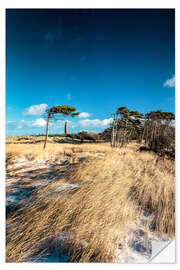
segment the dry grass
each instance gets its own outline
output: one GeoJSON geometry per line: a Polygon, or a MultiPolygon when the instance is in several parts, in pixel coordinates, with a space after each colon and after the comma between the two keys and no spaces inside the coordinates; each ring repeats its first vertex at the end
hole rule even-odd
{"type": "MultiPolygon", "coordinates": [[[[137,152],[137,145],[131,144],[126,148],[113,150],[107,145],[86,145],[78,146],[73,149],[70,145],[68,150],[77,151],[77,149],[90,152],[98,151],[106,153],[103,158],[95,158],[89,157],[79,166],[69,172],[68,178],[63,180],[68,182],[78,184],[79,188],[57,192],[58,188],[62,186],[62,180],[40,188],[33,194],[28,204],[18,211],[11,217],[7,220],[7,224],[11,224],[7,230],[7,240],[6,257],[8,262],[16,262],[25,261],[34,254],[36,255],[45,248],[46,241],[55,241],[56,238],[63,233],[67,233],[67,239],[64,243],[65,247],[69,247],[70,261],[91,262],[111,262],[116,260],[116,253],[119,245],[123,243],[132,225],[139,224],[143,216],[145,210],[150,209],[154,218],[156,232],[162,233],[166,233],[171,237],[174,233],[174,163],[168,160],[159,161],[155,154],[149,153],[137,152]]],[[[62,145],[53,146],[48,144],[47,152],[50,153],[54,150],[55,154],[64,149],[62,145]]],[[[17,151],[18,154],[24,153],[23,149],[17,151]]],[[[38,148],[36,154],[41,153],[38,148]]],[[[32,148],[34,154],[36,148],[32,148]]],[[[36,144],[32,147],[39,147],[36,144]]],[[[16,152],[16,148],[11,151],[16,152]]]]}
{"type": "Polygon", "coordinates": [[[37,144],[7,144],[6,147],[6,151],[7,157],[12,157],[10,156],[19,157],[26,157],[32,159],[42,158],[43,159],[50,159],[60,155],[73,155],[76,153],[94,153],[92,154],[100,153],[104,153],[112,150],[111,149],[109,143],[94,144],[92,143],[88,144],[88,143],[80,145],[69,144],[65,143],[57,143],[47,144],[46,150],[43,149],[43,143],[39,143],[37,144]]]}
{"type": "MultiPolygon", "coordinates": [[[[10,144],[17,143],[15,144],[26,143],[34,143],[43,142],[45,139],[45,135],[43,136],[36,136],[25,135],[21,136],[7,136],[6,139],[6,143],[10,144]]],[[[48,137],[48,141],[50,142],[54,140],[56,138],[54,137],[48,137]]]]}

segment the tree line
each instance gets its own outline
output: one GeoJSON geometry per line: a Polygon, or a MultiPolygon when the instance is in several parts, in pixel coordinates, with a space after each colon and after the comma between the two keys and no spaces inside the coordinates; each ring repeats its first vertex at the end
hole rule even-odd
{"type": "Polygon", "coordinates": [[[135,140],[139,143],[143,143],[153,151],[162,153],[166,151],[175,152],[175,128],[174,124],[175,116],[172,112],[164,112],[160,110],[150,112],[146,114],[141,113],[137,111],[130,110],[126,107],[119,107],[114,115],[113,122],[110,127],[106,129],[101,133],[101,137],[106,140],[110,140],[112,147],[122,147],[128,144],[130,141],[135,140]]]}
{"type": "MultiPolygon", "coordinates": [[[[96,134],[95,139],[102,139],[106,141],[110,141],[112,147],[122,147],[127,145],[130,141],[135,140],[140,144],[144,144],[149,147],[152,151],[159,152],[168,151],[175,152],[175,128],[174,124],[175,116],[172,112],[164,112],[160,110],[154,111],[144,114],[139,112],[135,110],[131,110],[126,107],[119,107],[114,114],[114,118],[112,123],[109,128],[105,129],[102,133],[96,134]]],[[[57,120],[56,115],[75,117],[81,113],[77,112],[75,107],[64,105],[59,106],[54,106],[50,108],[46,111],[46,115],[47,119],[46,124],[46,135],[44,145],[45,150],[47,141],[49,128],[49,123],[51,119],[57,120]]],[[[83,134],[78,134],[83,138],[88,137],[90,138],[94,136],[80,132],[83,134]]]]}

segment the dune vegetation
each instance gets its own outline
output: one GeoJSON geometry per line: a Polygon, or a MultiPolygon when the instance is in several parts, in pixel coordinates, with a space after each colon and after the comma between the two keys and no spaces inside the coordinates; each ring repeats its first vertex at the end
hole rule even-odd
{"type": "MultiPolygon", "coordinates": [[[[35,261],[51,250],[59,238],[60,244],[58,253],[68,252],[68,260],[74,262],[117,262],[123,253],[129,235],[143,226],[143,235],[151,235],[172,238],[175,232],[175,216],[174,161],[166,158],[162,158],[150,151],[139,151],[139,145],[135,143],[129,143],[126,147],[118,148],[111,148],[109,143],[72,145],[68,144],[48,144],[46,150],[42,150],[42,143],[32,145],[14,144],[6,146],[7,158],[7,173],[15,174],[18,169],[15,165],[18,159],[22,157],[31,160],[45,159],[47,164],[52,160],[56,164],[56,179],[37,188],[31,192],[26,203],[21,204],[7,219],[6,254],[6,262],[13,262],[35,261]],[[61,165],[57,162],[67,159],[69,168],[61,175],[61,165]],[[85,157],[83,161],[79,162],[81,157],[85,157]],[[63,188],[70,184],[71,188],[63,188]]],[[[33,179],[29,180],[19,174],[21,185],[34,185],[33,179]]],[[[38,181],[38,168],[35,180],[38,181]]],[[[15,187],[9,185],[8,190],[15,187]]]]}

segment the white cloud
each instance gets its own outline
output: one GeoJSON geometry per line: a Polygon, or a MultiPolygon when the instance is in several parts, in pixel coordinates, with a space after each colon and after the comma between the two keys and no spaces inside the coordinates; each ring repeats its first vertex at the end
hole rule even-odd
{"type": "Polygon", "coordinates": [[[41,104],[37,105],[33,105],[25,109],[23,113],[25,115],[31,116],[42,115],[44,113],[45,113],[46,110],[48,106],[47,104],[41,104]]]}
{"type": "Polygon", "coordinates": [[[7,121],[7,127],[17,129],[15,128],[20,129],[35,128],[40,128],[45,126],[46,125],[46,121],[42,118],[39,118],[33,121],[27,121],[23,120],[17,121],[7,121]]]}
{"type": "MultiPolygon", "coordinates": [[[[68,121],[69,125],[70,132],[78,132],[81,130],[86,130],[89,132],[98,132],[101,130],[103,130],[109,126],[113,119],[114,118],[108,118],[106,119],[101,119],[103,120],[97,119],[84,119],[76,121],[68,121]]],[[[44,129],[46,125],[46,120],[42,118],[38,118],[30,121],[23,120],[17,121],[7,121],[7,128],[11,131],[15,132],[16,131],[26,132],[27,131],[31,133],[35,131],[39,133],[42,128],[44,133],[46,131],[44,129]]],[[[64,120],[58,120],[54,122],[50,122],[50,132],[57,133],[62,133],[64,130],[64,120]]]]}
{"type": "Polygon", "coordinates": [[[92,127],[95,128],[93,127],[98,128],[103,128],[107,126],[112,122],[113,118],[108,118],[110,119],[98,120],[100,119],[89,120],[91,119],[80,120],[79,123],[81,127],[92,128],[92,127]]]}
{"type": "Polygon", "coordinates": [[[79,118],[85,118],[90,117],[90,114],[86,112],[82,112],[79,114],[79,118]]]}
{"type": "Polygon", "coordinates": [[[175,75],[173,75],[173,77],[165,81],[163,85],[165,87],[171,87],[169,88],[175,87],[175,75]]]}
{"type": "Polygon", "coordinates": [[[26,122],[24,120],[20,120],[17,126],[18,129],[22,129],[24,126],[25,124],[26,126],[26,122]]]}
{"type": "Polygon", "coordinates": [[[39,127],[44,127],[46,125],[46,121],[42,118],[38,118],[40,119],[37,119],[31,123],[32,126],[39,127]]]}
{"type": "Polygon", "coordinates": [[[71,100],[71,94],[69,93],[68,92],[66,96],[67,100],[71,100]]]}
{"type": "Polygon", "coordinates": [[[10,125],[16,124],[16,121],[7,121],[7,124],[10,125]]]}

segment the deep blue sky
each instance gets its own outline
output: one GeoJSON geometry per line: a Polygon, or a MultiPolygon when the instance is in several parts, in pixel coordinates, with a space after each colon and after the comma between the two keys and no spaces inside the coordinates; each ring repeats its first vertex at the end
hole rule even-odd
{"type": "MultiPolygon", "coordinates": [[[[81,112],[87,112],[80,118],[72,121],[70,132],[75,132],[83,129],[97,132],[107,127],[111,117],[110,113],[114,112],[118,107],[123,106],[145,113],[153,110],[174,111],[174,85],[172,81],[165,82],[173,77],[175,73],[175,18],[174,10],[146,9],[136,9],[130,10],[120,9],[98,10],[40,9],[8,9],[6,13],[6,111],[7,135],[12,135],[44,133],[45,129],[44,123],[37,111],[32,113],[34,106],[29,110],[29,106],[44,104],[49,106],[58,105],[73,105],[81,112]]],[[[51,132],[63,133],[63,126],[60,122],[58,128],[51,128],[51,132]]]]}

